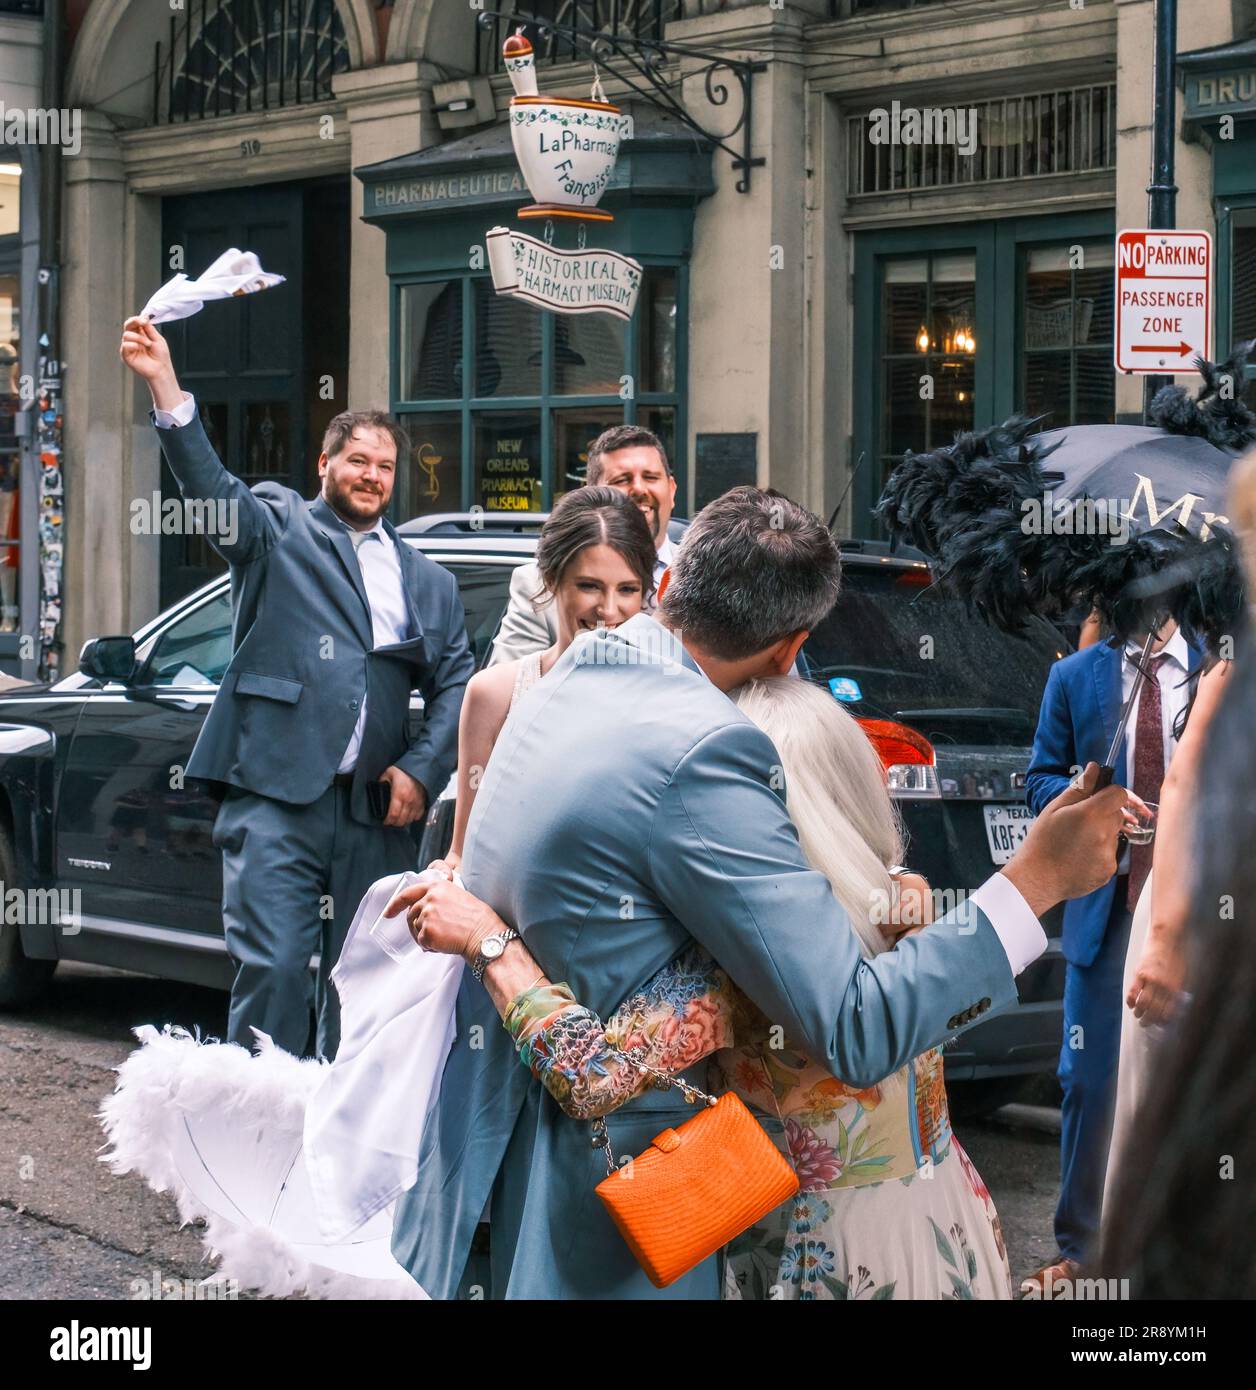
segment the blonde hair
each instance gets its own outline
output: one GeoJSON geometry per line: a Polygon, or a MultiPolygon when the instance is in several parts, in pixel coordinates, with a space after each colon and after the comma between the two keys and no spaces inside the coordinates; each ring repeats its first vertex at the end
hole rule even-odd
{"type": "Polygon", "coordinates": [[[803,679],[778,678],[752,681],[732,694],[741,711],[773,740],[785,779],[787,806],[808,863],[828,878],[834,895],[846,911],[866,958],[890,948],[877,922],[885,922],[892,888],[888,867],[900,863],[904,853],[903,827],[888,792],[880,757],[858,723],[827,691],[803,679]]]}

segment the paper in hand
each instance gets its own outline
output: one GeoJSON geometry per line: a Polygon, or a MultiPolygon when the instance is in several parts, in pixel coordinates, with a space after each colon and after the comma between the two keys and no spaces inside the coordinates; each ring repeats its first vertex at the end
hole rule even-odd
{"type": "Polygon", "coordinates": [[[256,254],[231,248],[215,260],[200,276],[193,280],[180,273],[164,284],[150,299],[141,313],[155,324],[189,317],[199,312],[207,301],[250,294],[283,283],[284,276],[263,271],[256,254]]]}

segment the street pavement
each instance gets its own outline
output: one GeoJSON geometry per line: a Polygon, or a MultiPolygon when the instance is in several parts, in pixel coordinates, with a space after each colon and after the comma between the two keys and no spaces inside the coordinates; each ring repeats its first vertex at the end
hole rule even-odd
{"type": "MultiPolygon", "coordinates": [[[[174,1021],[213,1037],[225,1027],[225,994],[91,966],[61,965],[47,998],[36,1008],[0,1019],[0,1300],[128,1299],[136,1296],[136,1280],[151,1286],[170,1280],[200,1280],[212,1273],[195,1228],[180,1229],[173,1200],[151,1192],[137,1177],[115,1178],[98,1158],[105,1144],[95,1113],[113,1083],[112,1071],[135,1045],[129,1030],[140,1023],[174,1021]]],[[[1014,1277],[1018,1280],[1054,1255],[1051,1226],[1058,1176],[1058,1137],[1043,1130],[1043,1110],[1011,1107],[984,1121],[956,1119],[955,1128],[992,1194],[1000,1214],[1014,1277]]],[[[1032,1081],[1023,1098],[1049,1107],[1054,1100],[1049,1079],[1032,1081]]]]}

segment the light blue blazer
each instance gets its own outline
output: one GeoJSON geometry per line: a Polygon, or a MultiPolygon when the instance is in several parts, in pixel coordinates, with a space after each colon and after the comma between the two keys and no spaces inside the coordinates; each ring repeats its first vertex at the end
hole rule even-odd
{"type": "MultiPolygon", "coordinates": [[[[678,661],[653,659],[666,633],[644,614],[616,629],[582,636],[515,707],[484,774],[468,828],[464,875],[469,888],[518,929],[542,968],[604,1017],[696,938],[786,1035],[852,1085],[871,1085],[974,1020],[1015,1001],[1015,986],[1006,954],[988,920],[973,907],[962,921],[955,913],[873,961],[866,960],[827,879],[807,866],[774,773],[780,760],[771,742],[674,646],[678,661]]],[[[488,1288],[469,1296],[531,1298],[719,1298],[718,1258],[709,1259],[665,1291],[651,1286],[594,1194],[606,1163],[590,1142],[589,1125],[568,1118],[520,1062],[487,994],[466,972],[457,1004],[457,1034],[421,1149],[418,1182],[398,1203],[392,1246],[395,1256],[434,1298],[458,1297],[473,1233],[491,1197],[492,1270],[488,1288]]],[[[674,1091],[651,1090],[608,1117],[616,1153],[639,1154],[656,1134],[693,1114],[674,1091]]],[[[687,1075],[704,1083],[705,1063],[687,1075]]]]}

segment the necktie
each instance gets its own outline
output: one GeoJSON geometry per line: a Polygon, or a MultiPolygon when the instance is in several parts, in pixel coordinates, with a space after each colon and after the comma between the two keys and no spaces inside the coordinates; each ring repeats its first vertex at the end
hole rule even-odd
{"type": "MultiPolygon", "coordinates": [[[[1158,801],[1165,770],[1161,699],[1158,671],[1168,658],[1164,653],[1151,657],[1146,664],[1149,672],[1140,692],[1136,720],[1134,772],[1132,791],[1144,801],[1158,801]]],[[[1154,841],[1152,845],[1130,845],[1130,864],[1127,889],[1127,905],[1133,912],[1151,867],[1154,841]]]]}

